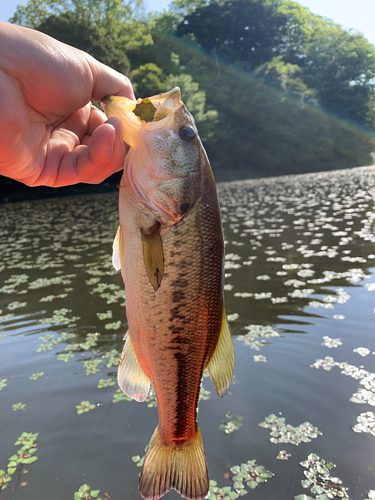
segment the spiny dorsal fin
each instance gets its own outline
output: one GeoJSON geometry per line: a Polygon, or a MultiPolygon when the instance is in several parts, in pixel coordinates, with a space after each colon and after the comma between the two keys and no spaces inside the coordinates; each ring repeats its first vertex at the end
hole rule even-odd
{"type": "Polygon", "coordinates": [[[220,397],[223,397],[228,388],[231,383],[233,377],[235,358],[233,343],[229,328],[228,322],[226,316],[225,310],[223,304],[223,311],[222,328],[217,347],[213,356],[205,368],[206,368],[214,385],[217,392],[220,397]]]}
{"type": "Polygon", "coordinates": [[[125,394],[135,400],[141,402],[147,398],[150,386],[150,380],[144,372],[137,359],[130,342],[129,333],[127,333],[125,337],[125,343],[122,354],[120,363],[118,369],[118,385],[125,394]]]}
{"type": "Polygon", "coordinates": [[[148,277],[155,291],[160,287],[164,272],[164,261],[163,244],[160,232],[160,223],[157,222],[148,230],[141,229],[141,233],[143,252],[144,263],[148,277]]]}
{"type": "Polygon", "coordinates": [[[191,500],[203,500],[207,495],[209,488],[209,481],[206,461],[202,437],[198,424],[196,424],[196,436],[192,439],[186,442],[182,442],[177,446],[163,444],[157,427],[150,441],[142,471],[139,483],[139,491],[143,498],[147,500],[156,500],[160,498],[173,488],[184,498],[191,500]]]}

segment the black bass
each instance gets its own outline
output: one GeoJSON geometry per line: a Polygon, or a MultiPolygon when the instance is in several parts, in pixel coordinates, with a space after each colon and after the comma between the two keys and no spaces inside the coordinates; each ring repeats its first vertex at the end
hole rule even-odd
{"type": "Polygon", "coordinates": [[[224,245],[218,200],[212,171],[192,116],[182,102],[179,88],[169,92],[135,102],[123,97],[109,96],[102,102],[107,117],[116,116],[122,120],[124,128],[124,140],[130,147],[125,162],[119,197],[119,212],[120,224],[114,244],[114,266],[121,269],[126,291],[126,312],[129,325],[118,373],[118,383],[125,394],[138,401],[145,401],[152,381],[157,398],[159,422],[149,444],[139,483],[139,490],[144,499],[158,499],[173,488],[187,499],[202,500],[210,488],[203,442],[197,420],[197,410],[203,370],[207,369],[218,393],[222,398],[231,382],[234,368],[234,350],[224,308],[223,292],[224,272],[224,245]]]}

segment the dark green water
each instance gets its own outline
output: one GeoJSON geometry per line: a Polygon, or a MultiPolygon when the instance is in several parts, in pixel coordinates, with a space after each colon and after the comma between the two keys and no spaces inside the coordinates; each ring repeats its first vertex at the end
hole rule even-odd
{"type": "MultiPolygon", "coordinates": [[[[258,500],[291,499],[303,494],[318,500],[347,496],[353,500],[372,498],[368,490],[375,490],[375,219],[375,180],[373,167],[350,170],[223,184],[218,185],[226,240],[226,306],[234,339],[236,355],[235,382],[222,400],[217,396],[209,379],[203,378],[204,398],[200,403],[199,416],[211,479],[229,489],[212,492],[210,498],[235,498],[239,493],[258,500]],[[300,465],[312,453],[336,465],[325,482],[310,468],[311,483],[302,485],[307,469],[300,465]],[[274,475],[261,483],[263,468],[242,479],[243,488],[233,482],[231,467],[252,460],[274,475]],[[270,442],[271,429],[259,426],[271,413],[286,420],[281,423],[281,443],[270,442]],[[232,413],[230,431],[236,427],[236,415],[243,425],[227,435],[221,427],[228,411],[232,413]],[[276,458],[281,449],[291,456],[286,461],[276,458]],[[362,426],[352,430],[362,413],[362,426]],[[361,346],[369,351],[353,351],[361,346]],[[306,421],[312,426],[298,427],[306,421]]],[[[153,398],[147,404],[123,400],[114,403],[116,367],[126,326],[122,278],[111,266],[111,248],[117,227],[117,197],[113,193],[0,206],[0,389],[0,479],[4,480],[10,457],[22,447],[14,444],[23,432],[38,433],[34,463],[12,468],[7,488],[0,492],[0,500],[70,500],[83,483],[100,492],[98,499],[139,500],[137,488],[139,469],[131,457],[142,456],[157,423],[157,411],[153,398]],[[77,408],[85,400],[96,406],[89,411],[78,415],[77,408]],[[99,379],[105,379],[108,387],[98,388],[99,379]],[[37,380],[30,380],[30,375],[43,372],[37,380]],[[13,410],[18,402],[27,406],[13,410]]],[[[173,491],[166,498],[174,500],[180,497],[173,491]]]]}

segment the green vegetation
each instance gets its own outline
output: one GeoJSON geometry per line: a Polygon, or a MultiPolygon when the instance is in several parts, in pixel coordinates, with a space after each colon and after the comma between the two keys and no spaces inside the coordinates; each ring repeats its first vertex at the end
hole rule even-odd
{"type": "Polygon", "coordinates": [[[28,472],[25,467],[25,465],[29,465],[38,459],[34,455],[37,450],[36,440],[39,433],[31,433],[23,432],[15,443],[15,446],[22,445],[20,449],[13,455],[9,458],[6,470],[0,470],[0,492],[6,488],[12,479],[13,475],[18,471],[18,475],[25,474],[28,472]]]}
{"type": "Polygon", "coordinates": [[[243,416],[239,416],[239,415],[234,416],[231,412],[227,412],[225,416],[225,419],[222,420],[222,424],[220,424],[219,428],[220,430],[224,430],[225,434],[229,434],[239,429],[243,424],[242,425],[243,416]]]}
{"type": "Polygon", "coordinates": [[[78,491],[74,493],[74,500],[79,500],[83,499],[88,500],[94,499],[101,500],[101,496],[99,498],[100,490],[90,490],[90,486],[86,484],[85,484],[80,487],[78,491]]]}
{"type": "Polygon", "coordinates": [[[89,401],[85,400],[80,403],[81,404],[76,406],[78,415],[79,414],[81,414],[85,412],[88,412],[96,407],[95,405],[90,403],[89,401]]]}
{"type": "MultiPolygon", "coordinates": [[[[306,8],[291,0],[174,0],[168,10],[145,17],[142,0],[110,0],[29,0],[25,6],[19,5],[9,21],[42,31],[64,42],[86,51],[104,63],[129,76],[133,83],[138,97],[147,97],[180,85],[183,99],[194,116],[218,180],[255,177],[338,169],[373,163],[375,114],[375,47],[359,33],[349,32],[329,20],[313,14],[306,8]]],[[[7,179],[0,179],[0,190],[8,195],[21,187],[7,179]]],[[[51,196],[52,192],[43,187],[42,196],[51,196]]]]}
{"type": "Polygon", "coordinates": [[[14,404],[13,405],[13,411],[23,411],[25,408],[26,406],[27,405],[21,402],[18,403],[14,404]]]}
{"type": "Polygon", "coordinates": [[[306,469],[304,472],[306,479],[302,480],[301,483],[303,488],[309,488],[314,497],[307,496],[304,494],[296,496],[295,499],[298,500],[328,499],[335,498],[349,498],[347,492],[348,488],[342,486],[342,481],[337,477],[330,476],[330,470],[336,466],[332,463],[322,459],[314,453],[310,453],[306,460],[300,463],[301,466],[306,469]]]}
{"type": "Polygon", "coordinates": [[[318,429],[308,422],[305,422],[296,427],[291,426],[290,424],[285,424],[285,417],[278,417],[271,413],[265,420],[258,425],[271,430],[271,436],[270,441],[275,444],[288,443],[298,446],[301,442],[306,443],[322,434],[318,429]]]}

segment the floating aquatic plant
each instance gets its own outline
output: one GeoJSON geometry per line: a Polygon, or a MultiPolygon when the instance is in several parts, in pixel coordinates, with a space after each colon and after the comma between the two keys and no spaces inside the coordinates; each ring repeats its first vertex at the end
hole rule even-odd
{"type": "Polygon", "coordinates": [[[61,293],[63,294],[54,295],[50,295],[43,297],[38,301],[40,302],[51,302],[54,300],[55,300],[67,297],[69,295],[66,293],[61,293]]]}
{"type": "Polygon", "coordinates": [[[122,323],[121,320],[115,322],[106,324],[104,327],[107,330],[118,330],[121,326],[122,323]]]}
{"type": "Polygon", "coordinates": [[[280,450],[278,453],[278,455],[276,457],[277,460],[282,460],[284,461],[288,460],[291,456],[292,455],[286,452],[288,451],[284,450],[280,450]]]}
{"type": "Polygon", "coordinates": [[[253,355],[253,358],[255,362],[267,362],[267,360],[265,356],[261,355],[253,355]]]}
{"type": "Polygon", "coordinates": [[[272,303],[275,304],[284,303],[288,302],[288,297],[272,297],[271,300],[272,303]]]}
{"type": "MultiPolygon", "coordinates": [[[[231,486],[227,486],[220,488],[215,480],[210,480],[209,485],[209,492],[205,499],[212,500],[233,500],[239,497],[241,495],[234,490],[233,491],[231,486]]],[[[241,496],[246,494],[248,492],[244,489],[241,496]]]]}
{"type": "Polygon", "coordinates": [[[310,367],[318,369],[319,369],[321,366],[324,370],[329,371],[334,367],[336,363],[335,364],[334,358],[330,357],[331,356],[327,356],[323,359],[317,359],[310,367]]]}
{"type": "Polygon", "coordinates": [[[211,393],[210,391],[205,389],[202,384],[200,390],[199,397],[199,401],[203,400],[207,400],[210,399],[210,395],[211,393]]]}
{"type": "Polygon", "coordinates": [[[225,416],[225,419],[222,420],[222,424],[220,424],[219,428],[220,430],[224,430],[225,434],[230,434],[239,429],[243,424],[242,425],[243,416],[238,415],[234,416],[231,412],[227,412],[225,416]]]}
{"type": "Polygon", "coordinates": [[[20,449],[13,455],[9,458],[6,470],[0,470],[0,492],[7,487],[13,476],[18,471],[19,474],[24,474],[28,472],[24,466],[34,462],[38,459],[34,455],[37,450],[36,440],[39,433],[29,433],[23,432],[15,443],[15,446],[22,445],[20,449]]]}
{"type": "Polygon", "coordinates": [[[68,362],[75,356],[73,354],[69,352],[70,353],[61,353],[57,355],[57,359],[61,361],[68,362]]]}
{"type": "Polygon", "coordinates": [[[349,401],[360,404],[369,404],[375,407],[375,373],[373,373],[345,362],[335,362],[333,358],[327,356],[324,360],[319,359],[310,367],[317,368],[323,367],[327,371],[334,367],[339,367],[342,374],[349,376],[359,381],[360,387],[356,393],[355,392],[349,401]]]}
{"type": "Polygon", "coordinates": [[[238,313],[235,313],[227,315],[227,318],[228,322],[232,322],[236,321],[239,317],[239,314],[238,313]]]}
{"type": "Polygon", "coordinates": [[[95,333],[90,333],[86,335],[86,340],[84,343],[80,343],[79,345],[80,349],[87,351],[88,350],[93,349],[91,348],[97,345],[97,340],[100,334],[97,332],[95,333]]]}
{"type": "Polygon", "coordinates": [[[249,325],[244,328],[249,332],[246,334],[237,336],[237,340],[243,341],[244,345],[248,346],[253,349],[258,351],[267,343],[266,339],[273,337],[278,337],[281,335],[270,326],[258,325],[249,325]]]}
{"type": "Polygon", "coordinates": [[[13,313],[7,313],[9,314],[1,315],[0,316],[0,321],[5,321],[10,319],[14,317],[16,315],[13,313]]]}
{"type": "MultiPolygon", "coordinates": [[[[139,455],[133,456],[132,459],[133,462],[136,463],[137,467],[142,467],[145,459],[146,454],[145,453],[142,457],[139,455]]],[[[148,446],[148,444],[143,451],[147,452],[148,446]]]]}
{"type": "Polygon", "coordinates": [[[13,405],[13,411],[20,411],[25,409],[26,405],[21,402],[18,403],[14,404],[13,405]]]}
{"type": "Polygon", "coordinates": [[[271,430],[271,436],[270,441],[275,444],[284,443],[290,443],[294,445],[298,445],[302,442],[308,442],[322,434],[318,429],[308,422],[305,422],[296,427],[290,425],[285,423],[285,417],[278,417],[271,413],[265,420],[258,425],[271,430]]]}
{"type": "Polygon", "coordinates": [[[154,389],[153,386],[151,386],[147,397],[145,401],[147,403],[147,407],[151,408],[153,407],[157,407],[157,403],[156,394],[154,389]]]}
{"type": "Polygon", "coordinates": [[[234,475],[232,478],[234,489],[240,491],[245,490],[247,486],[251,489],[255,488],[260,484],[265,482],[274,475],[272,472],[266,470],[264,466],[257,465],[256,460],[250,460],[245,463],[242,463],[239,467],[238,465],[231,467],[231,471],[234,475]]]}
{"type": "Polygon", "coordinates": [[[113,314],[111,310],[108,310],[104,313],[96,313],[96,314],[99,319],[100,320],[111,319],[113,316],[113,314]]]}
{"type": "Polygon", "coordinates": [[[323,341],[321,345],[323,345],[329,348],[336,348],[341,345],[342,345],[341,339],[339,338],[331,338],[327,336],[323,336],[323,341]]]}
{"type": "Polygon", "coordinates": [[[361,356],[364,357],[371,354],[375,354],[375,352],[370,350],[370,349],[363,347],[359,347],[355,349],[354,348],[353,352],[357,353],[361,356]]]}
{"type": "Polygon", "coordinates": [[[315,300],[316,301],[310,301],[308,305],[311,307],[316,308],[323,307],[321,308],[329,309],[333,309],[334,305],[331,303],[324,302],[320,302],[315,300]]]}
{"type": "Polygon", "coordinates": [[[10,303],[9,303],[7,307],[9,310],[13,310],[24,307],[27,305],[27,302],[23,302],[15,301],[10,303]]]}
{"type": "Polygon", "coordinates": [[[117,403],[121,401],[132,401],[132,398],[129,397],[124,394],[121,389],[117,389],[113,397],[113,403],[117,403]]]}
{"type": "Polygon", "coordinates": [[[85,360],[83,364],[86,370],[86,375],[94,374],[100,371],[100,370],[98,367],[98,365],[104,360],[100,359],[92,359],[88,360],[85,360]]]}
{"type": "Polygon", "coordinates": [[[49,350],[52,350],[53,345],[51,344],[53,343],[43,343],[41,344],[40,344],[36,352],[45,352],[49,350]]]}
{"type": "Polygon", "coordinates": [[[365,433],[369,433],[375,436],[375,413],[370,411],[369,412],[361,413],[357,418],[357,424],[352,427],[352,431],[359,433],[361,432],[365,433]]]}
{"type": "Polygon", "coordinates": [[[39,337],[39,340],[42,340],[44,342],[50,342],[50,341],[55,344],[59,343],[56,340],[54,335],[52,334],[47,334],[43,337],[39,337]]]}
{"type": "MultiPolygon", "coordinates": [[[[336,466],[333,463],[325,461],[312,452],[307,458],[308,459],[300,463],[300,465],[305,468],[304,473],[306,479],[301,481],[302,487],[310,489],[310,493],[315,495],[316,500],[322,500],[336,498],[349,498],[347,492],[348,488],[342,486],[342,482],[339,478],[330,476],[330,470],[336,466]]],[[[294,500],[303,500],[307,495],[297,495],[294,500]]]]}
{"type": "Polygon", "coordinates": [[[108,368],[113,367],[111,366],[117,367],[120,361],[120,353],[116,349],[112,349],[111,351],[105,353],[102,357],[103,360],[108,359],[106,366],[108,368]]]}
{"type": "Polygon", "coordinates": [[[80,319],[80,317],[79,316],[67,317],[67,313],[73,312],[69,309],[64,308],[57,310],[53,310],[53,316],[48,318],[43,318],[39,320],[39,323],[45,323],[61,325],[67,325],[72,324],[76,321],[80,319]]]}
{"type": "Polygon", "coordinates": [[[106,388],[112,386],[116,384],[115,380],[111,379],[99,379],[98,386],[98,388],[106,388]]]}
{"type": "Polygon", "coordinates": [[[7,383],[7,379],[0,379],[0,392],[5,386],[6,388],[7,383]]]}
{"type": "Polygon", "coordinates": [[[69,284],[73,281],[70,279],[77,276],[74,274],[70,274],[70,275],[54,277],[50,278],[39,278],[33,282],[29,283],[29,289],[37,289],[47,287],[52,285],[65,284],[69,284]]]}
{"type": "Polygon", "coordinates": [[[30,376],[29,379],[34,380],[36,380],[44,375],[44,372],[38,372],[40,373],[35,373],[30,376]]]}
{"type": "Polygon", "coordinates": [[[96,407],[96,405],[92,404],[88,401],[81,401],[80,405],[78,405],[76,406],[78,415],[79,414],[81,414],[85,412],[88,412],[96,407]]]}
{"type": "Polygon", "coordinates": [[[91,490],[89,485],[85,484],[80,487],[78,491],[74,493],[74,500],[90,500],[94,499],[101,500],[101,496],[99,498],[100,490],[91,490]]]}
{"type": "Polygon", "coordinates": [[[68,340],[76,337],[76,334],[67,332],[62,332],[57,339],[58,342],[64,342],[68,340]]]}

